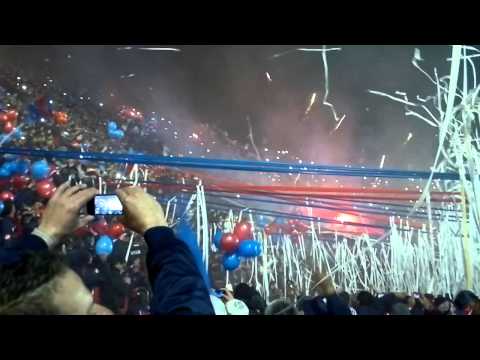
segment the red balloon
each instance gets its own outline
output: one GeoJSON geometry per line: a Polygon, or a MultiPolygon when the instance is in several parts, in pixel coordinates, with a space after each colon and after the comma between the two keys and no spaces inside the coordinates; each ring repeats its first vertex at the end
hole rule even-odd
{"type": "Polygon", "coordinates": [[[249,239],[252,239],[253,236],[252,227],[251,223],[247,222],[241,222],[235,225],[234,233],[239,239],[241,241],[249,239]]]}
{"type": "Polygon", "coordinates": [[[120,223],[115,223],[110,227],[109,231],[109,235],[113,238],[118,238],[125,233],[125,227],[120,223]]]}
{"type": "Polygon", "coordinates": [[[53,115],[54,120],[57,125],[65,125],[68,123],[69,119],[68,114],[67,114],[64,112],[54,112],[53,115]]]}
{"type": "Polygon", "coordinates": [[[31,178],[27,176],[23,175],[16,175],[11,178],[11,183],[14,188],[18,190],[25,188],[30,182],[31,180],[31,178]]]}
{"type": "Polygon", "coordinates": [[[307,225],[296,219],[290,219],[289,221],[288,219],[288,224],[285,228],[286,233],[291,233],[295,231],[302,233],[308,231],[309,228],[308,225],[307,225]]]}
{"type": "Polygon", "coordinates": [[[92,224],[90,228],[97,234],[100,235],[104,235],[108,234],[109,230],[109,227],[107,221],[103,218],[92,224]]]}
{"type": "Polygon", "coordinates": [[[281,232],[281,228],[278,224],[273,222],[273,223],[266,225],[265,229],[267,233],[268,234],[277,234],[281,232]]]}
{"type": "Polygon", "coordinates": [[[90,234],[90,230],[89,230],[88,226],[84,226],[79,228],[74,231],[74,235],[78,237],[82,237],[86,236],[90,234]]]}
{"type": "Polygon", "coordinates": [[[12,132],[15,128],[13,124],[11,123],[13,122],[7,121],[4,126],[4,133],[8,134],[12,132]]]}
{"type": "Polygon", "coordinates": [[[300,233],[296,230],[293,230],[290,234],[291,239],[294,245],[295,243],[296,245],[300,243],[300,236],[299,238],[300,233]]]}
{"type": "Polygon", "coordinates": [[[36,183],[36,190],[38,195],[43,198],[48,199],[52,197],[56,190],[55,184],[53,183],[51,179],[46,179],[36,183]]]}
{"type": "Polygon", "coordinates": [[[12,193],[8,191],[4,191],[0,193],[0,200],[3,201],[14,201],[15,197],[16,196],[12,193]]]}
{"type": "Polygon", "coordinates": [[[302,222],[298,221],[295,227],[298,231],[303,233],[308,231],[310,228],[311,227],[302,222]]]}
{"type": "Polygon", "coordinates": [[[223,236],[220,243],[220,248],[224,251],[228,253],[232,253],[236,251],[240,243],[240,240],[235,234],[227,233],[223,235],[223,236]]]}
{"type": "Polygon", "coordinates": [[[9,119],[7,113],[3,112],[1,113],[0,114],[0,121],[1,123],[5,123],[9,121],[9,119]]]}
{"type": "Polygon", "coordinates": [[[6,112],[7,121],[13,122],[16,122],[18,117],[18,112],[14,110],[10,110],[6,112]]]}

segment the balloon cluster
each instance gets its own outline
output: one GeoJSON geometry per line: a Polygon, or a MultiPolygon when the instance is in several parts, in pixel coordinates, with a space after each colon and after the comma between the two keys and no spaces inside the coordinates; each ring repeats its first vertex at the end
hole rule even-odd
{"type": "Polygon", "coordinates": [[[90,225],[89,230],[91,230],[94,234],[99,235],[107,235],[114,239],[119,239],[126,231],[124,226],[120,223],[113,223],[110,227],[105,218],[102,217],[90,225]]]}
{"type": "Polygon", "coordinates": [[[31,169],[31,174],[33,179],[36,180],[36,188],[37,194],[41,197],[45,199],[51,198],[56,190],[56,186],[51,178],[49,178],[50,171],[50,167],[46,160],[40,160],[33,163],[31,169]]]}
{"type": "Polygon", "coordinates": [[[125,227],[120,223],[114,223],[109,227],[107,222],[103,217],[100,220],[91,225],[91,229],[99,236],[98,240],[97,240],[95,249],[97,255],[110,255],[113,250],[113,239],[119,239],[125,232],[125,227]]]}
{"type": "Polygon", "coordinates": [[[234,229],[233,233],[223,233],[220,229],[215,234],[213,240],[215,246],[224,252],[223,265],[225,270],[232,271],[238,268],[242,258],[253,258],[261,255],[262,248],[260,243],[252,239],[253,237],[253,231],[251,223],[243,221],[244,222],[237,223],[234,229]]]}
{"type": "Polygon", "coordinates": [[[121,119],[126,120],[133,119],[131,120],[143,121],[144,117],[142,113],[134,108],[133,107],[123,106],[118,114],[121,119]]]}
{"type": "Polygon", "coordinates": [[[113,121],[109,121],[107,127],[107,132],[110,138],[115,139],[123,139],[123,138],[125,135],[123,130],[119,129],[117,123],[113,121]]]}
{"type": "Polygon", "coordinates": [[[13,160],[11,161],[7,161],[3,163],[0,167],[0,178],[9,178],[14,175],[24,175],[28,173],[29,169],[29,162],[26,160],[13,160]]]}
{"type": "Polygon", "coordinates": [[[45,96],[41,96],[37,98],[36,98],[34,103],[33,105],[35,109],[35,113],[39,115],[39,117],[49,118],[49,117],[53,115],[52,105],[52,101],[50,100],[45,96]]]}
{"type": "MultiPolygon", "coordinates": [[[[23,121],[28,124],[32,124],[38,122],[42,118],[50,118],[54,113],[52,109],[52,105],[50,100],[48,100],[45,96],[41,96],[36,99],[32,104],[28,105],[26,110],[23,115],[23,121]]],[[[65,120],[64,118],[59,120],[65,120]]],[[[68,121],[68,116],[67,119],[68,121]]]]}
{"type": "Polygon", "coordinates": [[[54,123],[61,126],[67,125],[69,121],[69,116],[66,112],[60,111],[54,111],[52,107],[52,101],[45,96],[41,96],[36,99],[34,103],[29,105],[24,115],[24,121],[29,124],[39,121],[42,117],[46,119],[53,118],[54,123]]]}
{"type": "Polygon", "coordinates": [[[266,234],[276,238],[280,235],[283,234],[290,236],[292,241],[296,244],[299,242],[300,236],[309,230],[309,226],[297,219],[288,219],[290,220],[282,219],[278,219],[270,224],[265,225],[264,230],[266,234]]]}
{"type": "Polygon", "coordinates": [[[67,113],[63,112],[52,111],[54,122],[58,125],[67,125],[69,120],[69,117],[67,113]]]}
{"type": "Polygon", "coordinates": [[[9,134],[13,131],[14,131],[18,116],[18,112],[14,110],[9,110],[7,111],[2,111],[0,114],[0,122],[3,126],[3,131],[5,134],[9,134]]]}
{"type": "MultiPolygon", "coordinates": [[[[36,181],[36,191],[39,196],[48,200],[53,195],[56,190],[56,187],[51,178],[49,178],[50,168],[46,160],[35,161],[30,168],[29,160],[19,159],[8,159],[10,160],[5,161],[0,167],[0,179],[4,179],[3,183],[9,183],[15,190],[20,190],[28,186],[32,180],[28,175],[30,173],[32,178],[36,181]]],[[[11,200],[13,200],[13,193],[11,200]]],[[[1,194],[7,193],[6,191],[1,194]]]]}

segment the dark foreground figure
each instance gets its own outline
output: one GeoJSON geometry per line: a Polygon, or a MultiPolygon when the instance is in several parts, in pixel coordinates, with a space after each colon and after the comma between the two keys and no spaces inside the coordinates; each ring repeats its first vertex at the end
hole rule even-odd
{"type": "MultiPolygon", "coordinates": [[[[81,216],[80,211],[97,193],[95,189],[85,189],[80,186],[71,186],[66,183],[61,185],[49,202],[40,224],[33,232],[16,243],[13,247],[0,249],[0,314],[54,315],[59,314],[73,315],[90,314],[113,314],[109,309],[94,303],[92,295],[78,275],[63,262],[62,258],[50,251],[62,243],[62,238],[94,219],[90,216],[81,216]]],[[[195,263],[193,256],[185,243],[176,238],[172,230],[167,227],[163,210],[156,200],[139,188],[126,188],[116,191],[126,212],[122,220],[125,226],[134,231],[143,235],[148,245],[147,261],[148,273],[152,285],[153,295],[151,306],[151,313],[161,315],[167,314],[182,315],[214,315],[207,287],[195,263]]]]}

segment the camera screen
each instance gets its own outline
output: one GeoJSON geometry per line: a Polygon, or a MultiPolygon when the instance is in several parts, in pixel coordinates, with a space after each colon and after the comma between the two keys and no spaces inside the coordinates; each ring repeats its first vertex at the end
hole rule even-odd
{"type": "Polygon", "coordinates": [[[102,195],[95,197],[95,215],[123,215],[123,207],[119,199],[116,195],[102,195]]]}

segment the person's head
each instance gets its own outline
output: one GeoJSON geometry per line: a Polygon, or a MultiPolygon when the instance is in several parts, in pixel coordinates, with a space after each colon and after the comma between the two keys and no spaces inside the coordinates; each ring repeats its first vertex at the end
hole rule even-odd
{"type": "Polygon", "coordinates": [[[455,306],[458,314],[468,314],[472,312],[476,304],[479,300],[477,296],[472,292],[467,290],[464,290],[459,292],[455,298],[454,303],[455,306]]]}
{"type": "Polygon", "coordinates": [[[400,301],[394,293],[387,293],[379,300],[381,307],[383,313],[392,313],[393,309],[392,310],[393,305],[400,301]]]}
{"type": "Polygon", "coordinates": [[[92,295],[77,274],[67,266],[59,256],[46,251],[42,252],[25,254],[15,263],[0,266],[0,315],[78,315],[113,314],[110,310],[94,303],[92,295]]]}
{"type": "Polygon", "coordinates": [[[415,297],[411,296],[408,296],[406,299],[406,305],[411,309],[416,305],[416,301],[415,297]]]}
{"type": "Polygon", "coordinates": [[[410,313],[413,315],[425,315],[426,310],[420,299],[418,299],[414,298],[413,306],[409,306],[410,309],[410,313]]]}
{"type": "Polygon", "coordinates": [[[255,289],[244,283],[239,283],[234,289],[233,295],[237,299],[241,300],[246,304],[249,309],[251,315],[263,315],[265,311],[266,305],[264,300],[259,293],[255,289]]]}
{"type": "Polygon", "coordinates": [[[368,307],[373,306],[375,303],[375,298],[372,294],[367,291],[360,291],[357,295],[356,299],[359,307],[361,306],[368,307]]]}
{"type": "Polygon", "coordinates": [[[268,305],[265,311],[265,315],[298,315],[298,312],[294,304],[292,304],[289,300],[285,299],[278,299],[274,301],[269,305],[268,305]]]}
{"type": "Polygon", "coordinates": [[[346,305],[350,306],[350,294],[348,292],[344,291],[343,291],[338,294],[339,296],[343,301],[346,305]]]}
{"type": "Polygon", "coordinates": [[[242,300],[243,301],[250,298],[253,294],[253,290],[248,284],[244,283],[241,283],[234,287],[234,297],[242,300]]]}
{"type": "Polygon", "coordinates": [[[428,294],[428,293],[423,296],[429,301],[429,302],[433,304],[435,300],[435,296],[432,294],[428,294]]]}
{"type": "Polygon", "coordinates": [[[452,306],[453,308],[451,301],[447,298],[443,296],[439,296],[435,299],[434,303],[434,307],[435,311],[437,314],[446,315],[450,314],[452,311],[452,306]]]}

